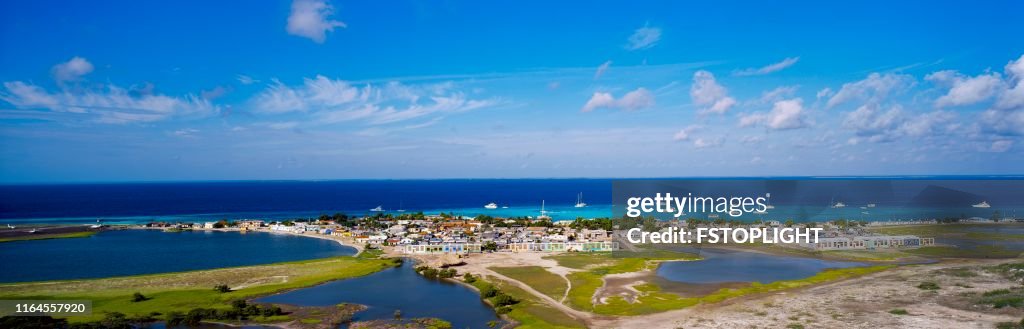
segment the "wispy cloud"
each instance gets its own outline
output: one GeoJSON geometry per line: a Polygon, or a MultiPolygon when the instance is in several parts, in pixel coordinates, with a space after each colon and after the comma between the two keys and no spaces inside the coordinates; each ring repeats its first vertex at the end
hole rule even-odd
{"type": "Polygon", "coordinates": [[[650,27],[649,24],[645,24],[645,26],[637,29],[634,32],[628,39],[625,48],[629,50],[636,50],[647,49],[653,47],[660,41],[662,32],[660,28],[650,27]]]}
{"type": "Polygon", "coordinates": [[[612,63],[613,62],[609,60],[601,64],[596,70],[594,74],[594,80],[596,80],[600,78],[608,69],[612,63]]]}
{"type": "Polygon", "coordinates": [[[764,75],[780,71],[785,69],[795,64],[799,61],[800,57],[790,57],[782,60],[782,61],[774,63],[758,68],[749,68],[741,70],[735,71],[733,75],[739,76],[743,76],[764,75]]]}

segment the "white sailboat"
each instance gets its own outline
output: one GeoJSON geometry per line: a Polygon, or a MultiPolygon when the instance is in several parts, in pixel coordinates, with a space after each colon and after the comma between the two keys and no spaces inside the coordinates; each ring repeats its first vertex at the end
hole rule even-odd
{"type": "Polygon", "coordinates": [[[775,206],[771,204],[770,199],[771,195],[770,193],[766,193],[766,200],[768,204],[766,205],[766,209],[770,210],[771,209],[775,209],[775,206]]]}
{"type": "MultiPolygon", "coordinates": [[[[847,206],[844,203],[840,202],[836,202],[832,203],[830,200],[830,207],[833,208],[843,208],[847,206]]],[[[834,202],[834,199],[833,200],[834,202]]]]}
{"type": "Polygon", "coordinates": [[[382,212],[385,210],[382,207],[382,205],[380,205],[376,207],[369,210],[369,211],[374,212],[382,212]]]}
{"type": "Polygon", "coordinates": [[[550,218],[547,214],[548,213],[545,209],[545,200],[542,200],[542,206],[540,212],[540,216],[537,218],[541,219],[550,218]]]}
{"type": "Polygon", "coordinates": [[[876,204],[872,203],[871,203],[867,204],[867,206],[868,208],[872,208],[876,207],[876,204]]]}
{"type": "Polygon", "coordinates": [[[582,192],[578,194],[577,201],[574,207],[578,208],[582,208],[587,206],[588,205],[584,202],[583,201],[582,192]]]}
{"type": "Polygon", "coordinates": [[[492,202],[485,205],[484,208],[489,209],[497,209],[498,207],[498,205],[497,204],[492,202]]]}
{"type": "Polygon", "coordinates": [[[977,208],[988,208],[992,207],[987,202],[987,201],[983,201],[980,203],[972,205],[972,207],[977,208]]]}

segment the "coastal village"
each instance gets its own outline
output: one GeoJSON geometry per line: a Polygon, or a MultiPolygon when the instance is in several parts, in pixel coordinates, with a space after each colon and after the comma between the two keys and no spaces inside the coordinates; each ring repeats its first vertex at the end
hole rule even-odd
{"type": "MultiPolygon", "coordinates": [[[[530,218],[526,217],[503,218],[483,215],[474,217],[457,216],[443,213],[434,215],[416,214],[386,214],[352,217],[343,214],[325,215],[313,219],[277,220],[246,219],[235,221],[222,220],[214,222],[181,223],[151,222],[145,227],[169,230],[194,230],[215,229],[297,234],[335,238],[369,248],[387,249],[399,254],[412,254],[504,252],[583,252],[614,251],[629,247],[624,238],[624,229],[636,225],[646,225],[653,231],[675,228],[694,229],[698,227],[765,228],[800,227],[821,227],[818,243],[787,244],[781,246],[814,251],[833,250],[866,250],[927,247],[935,245],[935,238],[910,235],[883,235],[872,232],[869,228],[892,226],[937,224],[938,220],[892,221],[868,222],[839,220],[822,223],[797,223],[772,220],[747,223],[736,221],[694,219],[662,221],[631,219],[583,219],[555,221],[547,217],[530,218]]],[[[964,223],[986,223],[994,220],[979,218],[970,218],[957,221],[964,223]]]]}

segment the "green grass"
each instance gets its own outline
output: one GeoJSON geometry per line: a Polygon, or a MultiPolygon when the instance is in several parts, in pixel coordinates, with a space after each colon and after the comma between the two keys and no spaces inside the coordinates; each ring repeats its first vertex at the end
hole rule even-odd
{"type": "Polygon", "coordinates": [[[905,250],[904,252],[911,254],[940,258],[1014,258],[1020,255],[1022,251],[1014,251],[1001,246],[990,246],[987,245],[969,249],[960,248],[949,246],[931,246],[905,250]]]}
{"type": "Polygon", "coordinates": [[[704,303],[715,303],[746,295],[778,291],[831,281],[865,275],[887,269],[892,266],[875,266],[825,270],[808,278],[762,284],[755,282],[746,287],[731,289],[721,289],[705,296],[695,297],[682,297],[676,294],[664,292],[657,285],[649,283],[633,287],[641,292],[636,301],[631,303],[619,296],[613,296],[606,298],[606,303],[594,305],[591,301],[595,291],[602,286],[601,276],[592,271],[571,273],[569,277],[573,283],[573,288],[570,292],[569,304],[575,308],[605,315],[642,315],[684,308],[704,303]]]}
{"type": "Polygon", "coordinates": [[[1013,288],[1009,289],[1000,289],[984,292],[978,302],[980,304],[991,305],[995,308],[1013,307],[1018,308],[1024,307],[1024,289],[1020,288],[1013,288]]]}
{"type": "Polygon", "coordinates": [[[940,287],[937,283],[933,282],[922,282],[916,287],[922,290],[938,290],[941,288],[940,287]]]}
{"type": "Polygon", "coordinates": [[[34,234],[14,237],[0,238],[0,243],[7,242],[21,241],[38,240],[54,239],[69,238],[80,238],[89,237],[99,232],[97,231],[84,231],[80,232],[65,233],[55,234],[34,234]]]}
{"type": "Polygon", "coordinates": [[[0,286],[0,299],[80,299],[93,301],[93,316],[68,317],[69,322],[77,323],[100,320],[106,312],[117,311],[130,316],[148,314],[152,312],[167,313],[173,311],[186,312],[194,308],[229,308],[230,300],[251,298],[290,289],[312,286],[326,281],[367,275],[398,264],[398,260],[386,259],[360,259],[348,257],[331,258],[253,266],[171,273],[97,279],[5,284],[0,286]],[[213,287],[220,284],[241,288],[225,293],[216,292],[213,287]],[[138,291],[151,299],[141,302],[131,302],[132,295],[138,291]]]}
{"type": "Polygon", "coordinates": [[[519,281],[544,294],[556,300],[561,300],[568,288],[566,280],[560,276],[550,272],[539,266],[525,266],[521,267],[492,267],[489,269],[515,280],[519,281]]]}
{"type": "Polygon", "coordinates": [[[585,326],[580,322],[559,310],[550,306],[542,301],[532,294],[512,284],[492,278],[485,280],[482,278],[477,278],[477,280],[471,284],[479,290],[483,290],[487,287],[494,287],[520,301],[520,302],[514,305],[510,306],[511,311],[505,315],[519,323],[516,328],[526,329],[541,328],[567,329],[572,328],[585,328],[585,326]]]}
{"type": "Polygon", "coordinates": [[[990,232],[974,231],[968,231],[967,229],[978,227],[997,227],[1000,225],[1013,225],[1011,224],[933,224],[931,225],[910,225],[904,226],[876,228],[872,229],[877,232],[890,235],[915,235],[929,237],[945,236],[979,240],[1024,240],[1024,234],[1017,234],[990,232]]]}
{"type": "Polygon", "coordinates": [[[910,313],[904,309],[893,309],[887,312],[891,313],[889,314],[898,315],[907,315],[910,313]]]}

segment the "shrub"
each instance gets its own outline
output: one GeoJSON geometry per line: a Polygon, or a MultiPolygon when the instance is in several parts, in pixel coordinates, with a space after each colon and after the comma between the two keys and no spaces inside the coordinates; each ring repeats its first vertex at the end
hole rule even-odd
{"type": "Polygon", "coordinates": [[[936,290],[940,289],[939,285],[937,283],[933,282],[922,282],[916,287],[923,290],[936,290]]]}
{"type": "Polygon", "coordinates": [[[512,308],[508,306],[505,306],[501,307],[497,307],[495,310],[497,314],[506,314],[512,311],[512,308]]]}
{"type": "Polygon", "coordinates": [[[909,313],[904,309],[893,309],[889,311],[890,314],[899,315],[908,315],[909,313]]]}
{"type": "Polygon", "coordinates": [[[464,281],[468,283],[472,283],[476,282],[476,278],[471,274],[469,273],[465,273],[463,277],[464,281]]]}
{"type": "Polygon", "coordinates": [[[509,295],[499,292],[493,297],[493,300],[492,300],[496,307],[500,307],[504,306],[513,305],[520,302],[509,295]]]}
{"type": "Polygon", "coordinates": [[[482,288],[480,293],[483,298],[489,298],[493,297],[499,293],[497,289],[492,286],[489,285],[482,288]]]}
{"type": "Polygon", "coordinates": [[[214,290],[219,292],[222,293],[226,293],[231,291],[230,287],[224,284],[219,284],[214,287],[214,290]]]}
{"type": "Polygon", "coordinates": [[[148,300],[149,298],[138,292],[133,293],[132,302],[140,302],[148,300]]]}

